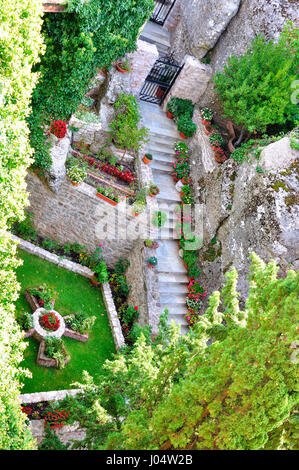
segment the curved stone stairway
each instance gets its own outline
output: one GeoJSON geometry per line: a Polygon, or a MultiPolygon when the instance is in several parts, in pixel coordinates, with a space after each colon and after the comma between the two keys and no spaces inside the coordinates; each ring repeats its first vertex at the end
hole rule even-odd
{"type": "Polygon", "coordinates": [[[159,231],[159,248],[156,250],[158,262],[157,268],[159,281],[160,309],[162,314],[166,306],[169,310],[169,320],[174,319],[177,324],[181,324],[181,334],[187,333],[188,325],[185,319],[186,310],[186,300],[188,280],[182,259],[179,255],[178,239],[173,239],[173,229],[174,221],[172,212],[172,208],[176,207],[180,201],[180,196],[175,188],[175,184],[171,175],[171,163],[174,159],[174,143],[180,139],[175,123],[171,120],[167,118],[165,112],[157,105],[144,102],[140,102],[140,109],[145,126],[150,130],[149,135],[150,140],[147,144],[146,151],[153,155],[153,160],[151,166],[153,177],[153,183],[159,187],[160,191],[157,198],[159,209],[167,214],[167,221],[163,228],[159,231]]]}

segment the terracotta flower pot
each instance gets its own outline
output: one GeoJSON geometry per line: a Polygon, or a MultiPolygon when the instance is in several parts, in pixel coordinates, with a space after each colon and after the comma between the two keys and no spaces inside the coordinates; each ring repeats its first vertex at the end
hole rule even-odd
{"type": "Polygon", "coordinates": [[[207,136],[211,135],[212,131],[212,126],[208,125],[204,127],[204,131],[207,136]]]}
{"type": "Polygon", "coordinates": [[[78,186],[79,184],[80,183],[76,183],[72,181],[71,180],[71,184],[75,186],[78,186]]]}
{"type": "Polygon", "coordinates": [[[150,268],[154,268],[154,265],[150,263],[148,263],[148,267],[150,268]]]}
{"type": "Polygon", "coordinates": [[[210,125],[211,123],[211,121],[207,121],[202,118],[202,123],[205,125],[210,125]]]}
{"type": "Polygon", "coordinates": [[[91,279],[90,278],[91,282],[94,286],[99,286],[100,285],[100,281],[99,283],[95,278],[95,276],[94,275],[91,279]]]}
{"type": "Polygon", "coordinates": [[[180,180],[175,176],[173,176],[174,181],[177,182],[180,180]]]}
{"type": "Polygon", "coordinates": [[[180,133],[180,137],[183,139],[188,139],[188,137],[183,134],[185,133],[181,132],[180,133]]]}
{"type": "Polygon", "coordinates": [[[117,69],[120,73],[124,73],[128,72],[128,71],[122,68],[119,63],[116,63],[116,67],[117,69]]]}
{"type": "Polygon", "coordinates": [[[146,164],[148,164],[153,160],[148,159],[144,154],[143,158],[143,162],[146,164]]]}
{"type": "Polygon", "coordinates": [[[169,119],[173,119],[173,114],[169,111],[167,111],[167,116],[169,119]]]}
{"type": "Polygon", "coordinates": [[[104,194],[97,193],[96,195],[103,200],[111,204],[112,205],[116,206],[119,203],[115,201],[103,195],[104,194]]]}
{"type": "Polygon", "coordinates": [[[213,151],[216,151],[218,147],[217,147],[213,145],[211,147],[213,151]]]}
{"type": "Polygon", "coordinates": [[[183,177],[181,180],[183,185],[187,185],[191,182],[191,178],[190,177],[188,178],[183,177]]]}
{"type": "Polygon", "coordinates": [[[185,197],[185,194],[182,190],[180,193],[180,194],[181,199],[184,195],[185,197]]]}
{"type": "Polygon", "coordinates": [[[132,211],[132,215],[135,216],[135,217],[141,215],[139,213],[132,211]]]}

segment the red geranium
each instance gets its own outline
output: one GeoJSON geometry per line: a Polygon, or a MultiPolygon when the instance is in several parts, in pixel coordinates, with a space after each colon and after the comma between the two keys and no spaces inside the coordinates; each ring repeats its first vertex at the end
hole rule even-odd
{"type": "Polygon", "coordinates": [[[56,121],[52,121],[50,128],[50,133],[54,134],[57,138],[61,138],[65,137],[67,130],[67,125],[64,121],[60,120],[56,121]]]}
{"type": "Polygon", "coordinates": [[[60,320],[59,319],[55,314],[54,312],[48,312],[41,317],[40,322],[41,326],[46,329],[51,331],[55,331],[59,328],[60,324],[60,320]]]}

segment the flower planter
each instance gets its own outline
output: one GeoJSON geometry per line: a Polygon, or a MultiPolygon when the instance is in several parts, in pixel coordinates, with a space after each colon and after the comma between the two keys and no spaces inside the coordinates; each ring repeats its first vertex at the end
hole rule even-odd
{"type": "Polygon", "coordinates": [[[152,160],[147,158],[144,154],[143,158],[143,162],[146,164],[149,164],[152,160]]]}
{"type": "Polygon", "coordinates": [[[216,151],[218,147],[217,147],[213,145],[211,147],[213,151],[216,151]]]}
{"type": "Polygon", "coordinates": [[[217,154],[216,152],[214,156],[217,163],[222,163],[226,161],[227,160],[227,156],[224,154],[222,155],[218,153],[217,154]]]}
{"type": "Polygon", "coordinates": [[[212,126],[208,125],[204,127],[204,131],[207,136],[211,135],[213,129],[212,126]]]}
{"type": "Polygon", "coordinates": [[[188,137],[183,134],[185,133],[181,132],[180,133],[180,137],[183,139],[188,139],[188,137]]]}
{"type": "Polygon", "coordinates": [[[128,71],[122,68],[119,63],[116,63],[116,69],[121,73],[127,73],[128,71]]]}
{"type": "Polygon", "coordinates": [[[92,285],[96,286],[100,286],[100,282],[98,282],[95,278],[95,276],[92,276],[92,278],[90,280],[92,284],[92,285]]]}
{"type": "Polygon", "coordinates": [[[119,203],[115,201],[103,195],[103,194],[98,193],[96,194],[97,196],[98,197],[114,206],[117,206],[118,204],[119,203]]]}
{"type": "Polygon", "coordinates": [[[132,211],[132,215],[135,216],[135,217],[141,215],[137,212],[132,211]]]}
{"type": "Polygon", "coordinates": [[[155,197],[158,195],[156,194],[149,193],[149,196],[151,197],[155,197]]]}
{"type": "Polygon", "coordinates": [[[152,265],[154,264],[148,263],[148,267],[150,268],[154,268],[156,266],[152,265]]]}
{"type": "Polygon", "coordinates": [[[185,194],[182,190],[180,193],[180,196],[181,198],[185,196],[185,194]]]}
{"type": "Polygon", "coordinates": [[[201,119],[203,124],[206,125],[210,125],[211,123],[211,121],[207,121],[203,119],[201,119]]]}
{"type": "Polygon", "coordinates": [[[76,183],[72,181],[71,180],[71,184],[75,186],[78,186],[79,184],[80,183],[76,183]]]}
{"type": "Polygon", "coordinates": [[[169,111],[167,111],[167,116],[169,119],[173,119],[173,114],[169,111]]]}
{"type": "Polygon", "coordinates": [[[191,182],[191,178],[187,178],[186,180],[186,178],[182,178],[181,181],[183,185],[187,185],[191,182]]]}

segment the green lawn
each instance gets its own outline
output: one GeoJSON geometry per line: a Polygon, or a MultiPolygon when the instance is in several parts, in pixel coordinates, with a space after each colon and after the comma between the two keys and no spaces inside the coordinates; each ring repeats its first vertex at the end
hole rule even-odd
{"type": "Polygon", "coordinates": [[[71,356],[71,361],[61,370],[37,366],[36,361],[39,344],[34,338],[25,339],[29,344],[24,353],[24,360],[21,365],[32,372],[32,379],[25,379],[25,384],[22,393],[66,389],[72,388],[70,383],[81,380],[83,370],[87,370],[93,377],[102,371],[102,365],[107,358],[111,358],[111,354],[115,351],[114,344],[108,321],[106,310],[103,301],[101,291],[97,288],[92,287],[88,279],[59,267],[19,249],[19,257],[24,261],[22,266],[18,268],[17,275],[21,288],[20,296],[16,303],[16,314],[25,311],[32,311],[24,297],[24,291],[29,287],[37,286],[43,283],[53,286],[59,294],[55,304],[55,310],[64,315],[81,311],[86,311],[91,315],[95,315],[97,319],[86,343],[82,343],[69,338],[62,337],[71,356]]]}

